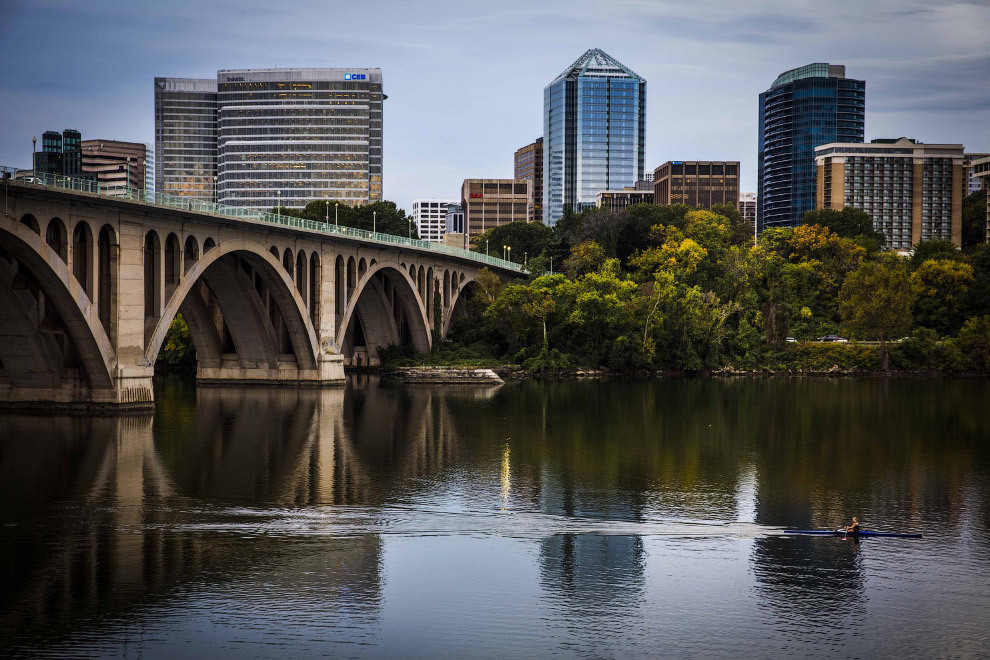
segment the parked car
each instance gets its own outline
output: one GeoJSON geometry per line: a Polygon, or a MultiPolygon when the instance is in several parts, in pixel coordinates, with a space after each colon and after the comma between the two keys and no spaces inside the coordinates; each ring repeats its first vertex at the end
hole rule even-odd
{"type": "Polygon", "coordinates": [[[834,334],[831,334],[819,337],[819,341],[824,342],[847,343],[848,340],[838,335],[834,334]]]}
{"type": "Polygon", "coordinates": [[[788,337],[785,338],[785,342],[790,343],[797,343],[797,340],[793,337],[788,336],[788,337]]]}

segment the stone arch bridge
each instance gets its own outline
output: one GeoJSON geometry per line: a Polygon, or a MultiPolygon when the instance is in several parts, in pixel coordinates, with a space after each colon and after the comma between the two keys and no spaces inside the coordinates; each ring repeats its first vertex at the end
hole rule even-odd
{"type": "Polygon", "coordinates": [[[135,199],[101,196],[98,191],[75,190],[67,181],[63,185],[3,182],[4,212],[0,221],[0,405],[104,406],[146,408],[153,405],[152,373],[171,321],[180,312],[186,321],[197,353],[197,377],[205,382],[323,384],[343,381],[344,367],[377,365],[378,349],[394,344],[429,351],[436,330],[445,335],[452,319],[463,313],[467,292],[484,266],[504,276],[517,275],[518,265],[462,250],[280,215],[251,213],[181,198],[135,194],[135,199]]]}

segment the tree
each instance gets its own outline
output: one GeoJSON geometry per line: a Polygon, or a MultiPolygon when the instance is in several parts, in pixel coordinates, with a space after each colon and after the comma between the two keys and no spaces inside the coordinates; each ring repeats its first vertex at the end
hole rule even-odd
{"type": "Polygon", "coordinates": [[[880,356],[881,370],[889,370],[889,355],[886,342],[892,338],[904,335],[910,329],[912,321],[912,306],[915,295],[907,269],[901,264],[893,262],[865,261],[846,277],[839,294],[839,310],[843,319],[857,336],[867,338],[878,338],[880,342],[880,356]]]}
{"type": "Polygon", "coordinates": [[[959,333],[958,342],[962,353],[973,368],[985,370],[990,369],[990,316],[968,318],[959,333]]]}
{"type": "Polygon", "coordinates": [[[806,212],[801,225],[819,225],[827,228],[833,233],[843,238],[854,239],[864,238],[874,241],[879,248],[885,245],[886,239],[882,232],[875,230],[871,216],[862,210],[851,206],[846,206],[842,210],[828,209],[819,209],[806,212]]]}
{"type": "Polygon", "coordinates": [[[941,239],[934,239],[936,240],[921,241],[913,246],[913,251],[911,259],[911,266],[916,269],[923,263],[928,260],[949,259],[957,259],[960,255],[956,245],[950,241],[941,239]]]}
{"type": "Polygon", "coordinates": [[[952,259],[930,259],[923,262],[911,275],[911,280],[918,294],[915,306],[915,315],[921,325],[938,331],[943,334],[952,334],[961,326],[965,316],[964,302],[968,297],[969,286],[974,282],[973,268],[970,264],[952,259]]]}
{"type": "Polygon", "coordinates": [[[580,276],[598,269],[605,263],[607,257],[604,249],[598,243],[589,240],[574,246],[569,257],[562,263],[562,268],[572,280],[580,276]]]}
{"type": "Polygon", "coordinates": [[[333,224],[336,220],[339,225],[387,234],[404,237],[419,238],[417,228],[411,216],[407,215],[403,209],[399,209],[394,202],[385,200],[363,205],[353,206],[331,200],[314,200],[301,209],[290,209],[283,207],[279,210],[281,214],[324,222],[329,218],[329,223],[333,224]]]}
{"type": "Polygon", "coordinates": [[[753,244],[753,228],[749,221],[743,217],[735,204],[714,204],[710,209],[711,212],[720,216],[724,217],[729,221],[730,231],[729,239],[732,244],[737,245],[746,245],[748,246],[753,244]]]}
{"type": "Polygon", "coordinates": [[[549,244],[553,232],[549,227],[538,222],[515,221],[489,229],[472,240],[472,250],[483,252],[487,241],[491,250],[495,253],[500,253],[503,246],[510,246],[512,255],[515,261],[521,262],[526,258],[534,258],[542,254],[549,244]]]}
{"type": "Polygon", "coordinates": [[[962,218],[962,248],[969,248],[986,242],[986,227],[987,189],[984,188],[967,196],[963,201],[962,218]]]}

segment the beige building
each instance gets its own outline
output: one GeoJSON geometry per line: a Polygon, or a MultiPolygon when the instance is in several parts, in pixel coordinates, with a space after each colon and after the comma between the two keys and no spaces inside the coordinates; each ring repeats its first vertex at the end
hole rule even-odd
{"type": "Polygon", "coordinates": [[[885,234],[889,249],[907,250],[920,241],[944,239],[961,246],[961,227],[962,203],[966,182],[962,144],[925,144],[904,137],[897,139],[881,139],[866,143],[829,143],[816,148],[816,207],[838,209],[850,206],[861,209],[871,216],[875,229],[885,234]]]}
{"type": "Polygon", "coordinates": [[[82,171],[85,176],[94,176],[99,183],[101,190],[108,190],[110,194],[123,195],[127,189],[145,189],[147,162],[147,148],[145,144],[110,140],[94,140],[81,141],[82,159],[82,171]]]}
{"type": "Polygon", "coordinates": [[[539,137],[532,143],[517,150],[514,156],[514,178],[532,181],[532,215],[530,220],[539,222],[543,222],[543,138],[539,137]]]}
{"type": "Polygon", "coordinates": [[[964,195],[976,193],[986,186],[986,182],[977,175],[975,169],[975,162],[990,157],[989,153],[966,153],[964,156],[964,164],[967,182],[964,195]]]}
{"type": "Polygon", "coordinates": [[[655,203],[663,205],[686,204],[692,207],[707,209],[716,204],[728,204],[737,205],[739,197],[739,173],[740,163],[736,161],[668,161],[654,170],[654,181],[655,203]]]}
{"type": "Polygon", "coordinates": [[[489,229],[515,221],[529,221],[532,214],[532,181],[516,179],[465,179],[462,185],[461,195],[467,243],[489,229]]]}

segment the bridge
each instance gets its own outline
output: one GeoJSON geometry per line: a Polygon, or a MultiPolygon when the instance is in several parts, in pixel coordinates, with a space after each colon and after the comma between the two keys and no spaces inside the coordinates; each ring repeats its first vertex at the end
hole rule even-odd
{"type": "Polygon", "coordinates": [[[0,407],[152,408],[154,366],[173,318],[182,313],[197,353],[197,376],[200,382],[318,384],[343,383],[344,367],[378,365],[378,348],[407,344],[422,352],[430,351],[435,336],[445,336],[452,321],[465,312],[465,303],[482,267],[504,276],[520,275],[519,264],[447,246],[278,214],[264,213],[132,189],[126,196],[107,196],[94,181],[39,175],[28,182],[4,180],[0,234],[0,407]]]}

